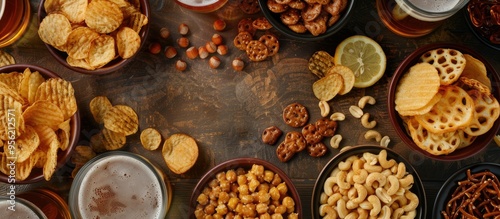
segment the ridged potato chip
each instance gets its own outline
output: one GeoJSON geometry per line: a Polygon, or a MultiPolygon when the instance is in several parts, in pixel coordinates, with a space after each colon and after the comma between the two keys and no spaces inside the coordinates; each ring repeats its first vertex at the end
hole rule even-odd
{"type": "Polygon", "coordinates": [[[71,158],[71,162],[76,165],[83,165],[91,159],[95,157],[96,155],[96,153],[90,148],[92,147],[79,145],[80,146],[76,146],[71,158]]]}
{"type": "Polygon", "coordinates": [[[8,53],[1,50],[0,51],[0,67],[8,65],[14,64],[16,63],[14,57],[8,53]]]}
{"type": "Polygon", "coordinates": [[[91,100],[89,105],[90,111],[93,116],[93,117],[97,123],[102,124],[104,123],[103,119],[105,114],[107,110],[113,107],[111,103],[107,97],[105,96],[96,96],[91,100]]]}
{"type": "Polygon", "coordinates": [[[27,125],[24,132],[15,140],[15,144],[16,148],[17,158],[16,162],[22,162],[29,158],[32,153],[36,150],[37,150],[40,144],[40,139],[35,129],[31,126],[27,125]]]}
{"type": "Polygon", "coordinates": [[[130,58],[139,50],[141,43],[141,39],[137,32],[136,32],[131,28],[127,27],[123,27],[118,30],[116,37],[116,42],[119,56],[123,58],[124,59],[130,58]]]}
{"type": "Polygon", "coordinates": [[[466,63],[462,73],[461,76],[477,80],[486,85],[491,91],[492,87],[491,82],[487,75],[487,70],[484,64],[484,63],[479,60],[468,54],[463,54],[466,61],[466,63]]]}
{"type": "Polygon", "coordinates": [[[98,33],[87,27],[78,27],[73,29],[69,35],[67,40],[66,47],[66,51],[68,55],[75,59],[84,59],[88,57],[91,44],[94,40],[100,36],[98,33]]]}
{"type": "Polygon", "coordinates": [[[71,23],[80,23],[84,21],[87,7],[89,1],[87,0],[66,0],[62,2],[59,10],[68,18],[71,23]]]}
{"type": "Polygon", "coordinates": [[[19,89],[20,83],[23,77],[23,76],[21,73],[17,72],[12,72],[10,73],[4,73],[0,74],[0,82],[4,83],[5,84],[9,87],[15,91],[18,91],[19,89]]]}
{"type": "Polygon", "coordinates": [[[138,117],[134,110],[130,107],[125,105],[115,105],[106,111],[103,119],[104,123],[104,127],[114,132],[121,133],[127,136],[136,133],[138,130],[138,117]]]}
{"type": "Polygon", "coordinates": [[[90,46],[88,55],[87,59],[90,66],[94,68],[99,68],[105,65],[111,61],[116,58],[115,46],[115,42],[114,38],[108,35],[101,35],[93,40],[90,46]]]}
{"type": "Polygon", "coordinates": [[[198,147],[195,139],[190,136],[186,134],[178,133],[180,134],[174,134],[165,140],[162,150],[162,154],[168,168],[173,172],[177,174],[182,174],[189,170],[195,163],[198,157],[198,147]]]}
{"type": "Polygon", "coordinates": [[[142,14],[142,13],[137,11],[137,12],[132,13],[128,19],[129,19],[128,26],[138,33],[139,33],[143,26],[144,26],[148,23],[148,19],[146,15],[142,14]]]}
{"type": "Polygon", "coordinates": [[[325,76],[327,71],[333,66],[335,65],[334,63],[334,59],[328,52],[324,51],[317,51],[309,58],[308,63],[308,69],[314,74],[318,77],[321,78],[325,76]]]}
{"type": "Polygon", "coordinates": [[[28,102],[29,104],[33,104],[35,100],[36,92],[39,86],[44,82],[45,82],[45,78],[37,71],[34,72],[33,72],[29,75],[28,88],[28,97],[27,95],[28,102]]]}
{"type": "Polygon", "coordinates": [[[5,95],[8,96],[12,97],[14,100],[19,102],[23,105],[27,104],[26,103],[25,100],[18,92],[14,90],[4,83],[2,82],[0,82],[0,93],[5,95]]]}
{"type": "Polygon", "coordinates": [[[334,73],[341,75],[343,80],[343,84],[342,89],[337,94],[342,95],[346,94],[351,91],[354,85],[355,81],[355,76],[353,71],[349,68],[345,66],[340,65],[336,65],[327,70],[326,75],[334,73]]]}
{"type": "Polygon", "coordinates": [[[24,161],[20,162],[16,162],[16,172],[15,176],[16,180],[22,181],[29,177],[33,168],[34,168],[41,157],[43,152],[39,151],[35,151],[29,158],[24,161]]]}
{"type": "Polygon", "coordinates": [[[44,179],[49,182],[56,169],[57,165],[57,153],[59,146],[59,142],[55,138],[48,146],[44,151],[45,153],[45,158],[46,156],[45,162],[43,166],[43,171],[44,179]]]}
{"type": "Polygon", "coordinates": [[[62,3],[62,1],[60,0],[45,0],[43,5],[46,13],[48,14],[51,13],[59,11],[61,7],[62,3]]]}
{"type": "Polygon", "coordinates": [[[334,98],[343,88],[343,79],[341,75],[336,73],[334,73],[326,75],[315,82],[314,82],[312,87],[314,95],[320,100],[323,101],[328,101],[334,98]]]}
{"type": "Polygon", "coordinates": [[[40,100],[47,100],[53,103],[59,107],[63,111],[64,117],[63,121],[68,119],[76,113],[77,109],[77,105],[73,87],[71,83],[63,79],[59,78],[50,78],[40,85],[36,93],[35,101],[40,100]]]}
{"type": "Polygon", "coordinates": [[[87,9],[85,13],[85,22],[87,26],[99,33],[104,33],[102,34],[110,33],[114,31],[122,24],[123,18],[123,14],[118,5],[112,2],[104,0],[93,0],[88,4],[87,9]]]}
{"type": "Polygon", "coordinates": [[[71,119],[69,119],[63,122],[64,123],[59,124],[58,128],[60,129],[56,130],[56,134],[59,142],[60,142],[60,149],[63,151],[65,151],[69,146],[71,134],[71,119]]]}
{"type": "Polygon", "coordinates": [[[67,17],[62,14],[53,13],[46,16],[41,22],[38,30],[38,34],[42,41],[50,45],[55,46],[61,46],[65,44],[72,29],[71,24],[67,17]]]}
{"type": "Polygon", "coordinates": [[[66,61],[69,65],[75,67],[79,67],[88,70],[95,70],[96,68],[91,66],[87,59],[76,59],[70,56],[67,56],[66,61]]]}
{"type": "Polygon", "coordinates": [[[58,106],[47,100],[40,100],[35,102],[31,105],[25,109],[22,115],[25,121],[25,123],[33,126],[42,125],[50,127],[53,130],[57,130],[59,125],[64,121],[64,115],[62,110],[58,106]]]}
{"type": "Polygon", "coordinates": [[[142,131],[140,137],[141,143],[144,148],[148,150],[155,150],[160,146],[162,139],[162,137],[159,131],[153,128],[147,128],[142,131]]]}
{"type": "Polygon", "coordinates": [[[91,137],[91,145],[92,149],[97,152],[101,152],[120,149],[121,148],[125,145],[126,141],[126,136],[122,133],[115,132],[105,128],[98,133],[91,137]]]}
{"type": "Polygon", "coordinates": [[[426,63],[420,63],[411,67],[410,70],[403,75],[398,84],[395,93],[395,108],[398,112],[401,111],[407,111],[420,109],[428,104],[437,93],[440,85],[440,80],[438,72],[435,67],[430,64],[426,63]]]}
{"type": "Polygon", "coordinates": [[[23,105],[12,97],[3,93],[0,93],[0,139],[6,141],[16,137],[20,135],[25,128],[24,120],[22,116],[22,111],[23,105]],[[9,126],[9,122],[14,124],[15,127],[9,126]],[[12,127],[14,131],[16,131],[12,134],[12,127]],[[15,122],[11,121],[15,119],[15,122]]]}

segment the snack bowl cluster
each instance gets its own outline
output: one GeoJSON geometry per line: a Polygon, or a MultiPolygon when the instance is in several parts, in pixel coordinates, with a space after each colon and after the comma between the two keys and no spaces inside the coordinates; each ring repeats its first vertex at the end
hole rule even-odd
{"type": "MultiPolygon", "coordinates": [[[[69,69],[79,73],[93,75],[99,75],[108,74],[112,72],[116,71],[120,69],[133,60],[136,55],[140,52],[146,41],[149,31],[150,23],[151,21],[148,21],[148,23],[142,27],[138,33],[140,40],[140,45],[135,54],[129,58],[121,58],[116,52],[116,57],[108,63],[101,67],[93,69],[88,69],[69,64],[67,60],[68,53],[60,50],[46,43],[44,43],[49,52],[54,59],[62,65],[69,69]]],[[[138,0],[140,13],[144,15],[149,19],[150,17],[150,6],[148,0],[138,0]]],[[[40,24],[44,18],[48,15],[44,7],[45,0],[41,0],[39,4],[38,11],[38,23],[40,24]]],[[[107,35],[114,34],[111,33],[107,35]]]]}
{"type": "MultiPolygon", "coordinates": [[[[347,4],[344,8],[340,13],[338,18],[335,23],[326,26],[326,31],[318,35],[314,35],[307,31],[303,33],[299,33],[290,29],[288,25],[284,24],[281,19],[281,13],[276,13],[270,10],[267,4],[268,0],[259,0],[260,7],[262,12],[267,19],[272,25],[276,29],[281,33],[291,38],[296,40],[311,41],[321,40],[329,37],[333,35],[342,29],[346,24],[348,22],[351,15],[354,11],[353,10],[356,0],[338,1],[341,2],[347,2],[347,4]]],[[[292,10],[289,6],[287,10],[292,10]]],[[[305,8],[301,10],[306,10],[307,6],[305,8]]],[[[271,0],[275,3],[277,1],[271,0]]],[[[303,21],[299,21],[300,24],[303,21]]]]}
{"type": "MultiPolygon", "coordinates": [[[[302,207],[298,191],[289,177],[278,167],[268,161],[257,158],[242,157],[240,158],[234,158],[218,164],[205,173],[198,182],[193,190],[189,204],[190,208],[190,218],[195,218],[197,208],[200,204],[200,195],[209,191],[214,191],[219,189],[211,189],[215,187],[223,187],[222,183],[218,185],[212,185],[216,182],[220,183],[222,181],[217,178],[219,173],[227,173],[234,170],[242,176],[250,174],[255,166],[262,166],[266,172],[274,173],[275,177],[280,178],[281,185],[277,186],[273,185],[273,182],[262,181],[261,185],[267,184],[268,188],[270,188],[267,192],[256,189],[255,192],[258,193],[262,192],[265,195],[273,193],[273,189],[281,187],[285,185],[287,189],[286,196],[292,199],[294,204],[292,211],[297,214],[298,218],[305,218],[302,214],[302,207]]],[[[245,185],[241,184],[245,189],[239,191],[244,191],[248,190],[247,186],[252,187],[250,178],[245,185]]],[[[239,184],[236,182],[232,182],[233,189],[241,189],[239,184]]],[[[280,195],[281,202],[284,195],[280,195]]],[[[231,204],[227,203],[228,208],[230,208],[231,204]]],[[[228,177],[229,174],[224,174],[228,177]]],[[[240,205],[241,201],[246,202],[240,199],[240,205]]],[[[261,176],[256,177],[260,178],[261,176]]]]}
{"type": "MultiPolygon", "coordinates": [[[[364,161],[364,155],[367,153],[379,156],[378,155],[383,151],[386,155],[387,160],[394,160],[396,165],[405,166],[405,173],[403,178],[411,175],[413,179],[413,183],[407,192],[413,193],[413,197],[418,197],[418,204],[412,213],[415,213],[414,218],[425,218],[427,207],[425,191],[421,180],[417,172],[409,162],[396,152],[389,148],[373,145],[358,145],[343,151],[334,156],[323,168],[317,178],[313,190],[311,204],[311,208],[312,218],[321,218],[324,216],[322,211],[328,212],[328,210],[320,210],[326,205],[332,206],[331,203],[321,203],[327,201],[322,199],[329,198],[335,197],[340,192],[335,192],[337,186],[341,186],[340,181],[338,181],[332,186],[334,195],[326,194],[328,193],[325,189],[330,186],[329,180],[333,178],[338,179],[339,174],[338,173],[340,167],[344,168],[344,165],[350,163],[351,166],[349,170],[342,170],[342,172],[350,173],[355,165],[352,158],[356,157],[364,161]]],[[[350,197],[346,203],[359,197],[358,192],[354,193],[348,192],[348,198],[351,194],[358,197],[350,197]]],[[[367,187],[366,183],[370,181],[367,176],[364,183],[356,182],[355,184],[367,187]]],[[[338,201],[333,204],[336,211],[338,211],[341,207],[338,201]]],[[[363,202],[367,202],[369,199],[370,193],[369,191],[367,197],[365,197],[363,202]]],[[[357,188],[356,185],[351,185],[350,191],[353,189],[357,188]]],[[[379,183],[378,188],[385,188],[386,185],[382,186],[379,183]]],[[[355,207],[353,211],[349,211],[349,213],[358,211],[355,207]]],[[[395,197],[400,194],[397,193],[391,196],[395,197]]],[[[383,166],[379,163],[373,166],[383,166]]],[[[374,184],[369,187],[378,187],[374,184]]],[[[381,201],[380,201],[381,205],[386,205],[381,201]]],[[[369,160],[365,163],[371,163],[369,160]]],[[[372,173],[379,174],[374,172],[368,172],[372,173]]],[[[359,204],[360,209],[362,204],[359,204]]]]}
{"type": "MultiPolygon", "coordinates": [[[[57,159],[56,174],[58,169],[65,165],[70,159],[73,151],[77,144],[79,139],[81,122],[80,117],[78,109],[75,114],[71,117],[70,126],[71,127],[69,140],[69,144],[67,149],[63,151],[59,149],[57,155],[57,159]]],[[[35,65],[25,64],[14,64],[0,67],[0,73],[20,72],[22,73],[27,67],[33,72],[38,71],[45,79],[52,78],[60,78],[60,76],[53,72],[47,69],[35,65]]],[[[41,168],[33,168],[30,175],[25,179],[21,181],[17,180],[16,179],[16,183],[23,184],[27,184],[39,182],[44,180],[43,169],[41,168]]],[[[0,181],[7,183],[11,180],[10,176],[0,173],[0,181]]]]}
{"type": "Polygon", "coordinates": [[[228,1],[229,0],[208,0],[204,1],[190,0],[177,0],[173,1],[175,2],[182,7],[188,9],[192,11],[203,13],[207,13],[215,11],[224,6],[228,1]]]}
{"type": "Polygon", "coordinates": [[[475,36],[482,42],[493,49],[500,50],[500,26],[495,19],[499,19],[497,15],[492,15],[492,13],[498,13],[493,8],[493,7],[497,9],[500,8],[500,3],[493,1],[486,1],[474,0],[468,2],[466,9],[464,13],[467,24],[472,31],[475,36]]]}
{"type": "Polygon", "coordinates": [[[400,115],[396,109],[395,99],[397,87],[402,78],[409,70],[413,66],[418,63],[421,56],[429,51],[443,48],[457,50],[464,54],[468,54],[483,63],[487,72],[487,76],[491,82],[491,94],[498,100],[500,100],[500,91],[497,86],[500,79],[497,73],[490,63],[478,53],[472,49],[461,45],[450,43],[433,43],[418,48],[404,59],[397,68],[393,75],[388,88],[388,97],[387,102],[389,118],[393,127],[398,135],[405,144],[413,150],[417,151],[430,158],[438,160],[451,161],[460,160],[475,155],[485,148],[492,140],[500,127],[500,120],[497,119],[489,130],[489,131],[475,138],[471,144],[465,147],[460,147],[448,154],[439,155],[433,154],[419,147],[413,140],[409,132],[404,120],[400,115]]]}

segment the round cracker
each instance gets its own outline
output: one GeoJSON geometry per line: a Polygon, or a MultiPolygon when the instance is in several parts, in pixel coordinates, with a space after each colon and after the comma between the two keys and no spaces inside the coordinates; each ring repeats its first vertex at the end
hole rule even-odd
{"type": "Polygon", "coordinates": [[[346,94],[351,91],[354,85],[355,81],[355,76],[353,71],[348,67],[340,65],[335,65],[337,66],[333,66],[327,70],[326,74],[336,73],[342,76],[343,80],[343,84],[342,89],[337,94],[342,95],[346,94]]]}
{"type": "Polygon", "coordinates": [[[159,147],[161,143],[162,137],[159,131],[153,128],[147,128],[142,131],[140,137],[141,143],[144,148],[148,150],[155,150],[159,147]]]}
{"type": "Polygon", "coordinates": [[[88,56],[88,62],[91,66],[95,68],[99,68],[105,65],[111,61],[116,57],[115,48],[115,42],[114,38],[108,35],[102,35],[93,40],[90,46],[88,56]]]}
{"type": "Polygon", "coordinates": [[[132,28],[126,27],[122,27],[117,33],[116,38],[116,42],[118,50],[118,55],[124,59],[130,58],[139,50],[141,43],[141,39],[137,32],[135,32],[132,28]]]}
{"type": "Polygon", "coordinates": [[[103,119],[105,114],[107,110],[113,107],[111,103],[107,97],[105,96],[95,96],[90,102],[89,106],[91,113],[93,117],[97,123],[102,124],[104,123],[103,119]]]}
{"type": "Polygon", "coordinates": [[[420,109],[428,104],[437,93],[440,85],[440,79],[437,71],[431,64],[425,63],[420,63],[411,67],[409,71],[404,75],[403,75],[398,84],[395,93],[395,103],[397,111],[408,111],[420,109]]]}
{"type": "Polygon", "coordinates": [[[76,59],[83,59],[88,57],[91,45],[94,40],[99,37],[98,33],[87,27],[78,27],[73,29],[68,37],[67,42],[65,46],[68,55],[76,59]]]}
{"type": "Polygon", "coordinates": [[[315,82],[314,82],[312,87],[314,95],[320,100],[323,101],[328,101],[334,98],[344,86],[343,79],[341,75],[336,73],[331,73],[333,74],[326,75],[315,82]]]}
{"type": "Polygon", "coordinates": [[[163,157],[169,169],[176,174],[180,174],[184,173],[190,169],[195,163],[198,157],[198,147],[196,142],[194,138],[186,134],[178,133],[180,134],[174,134],[169,137],[165,141],[163,145],[162,152],[163,157]]]}
{"type": "Polygon", "coordinates": [[[61,14],[54,13],[46,16],[41,22],[38,30],[38,34],[42,41],[50,45],[55,46],[61,46],[65,44],[68,38],[68,37],[72,30],[71,24],[67,17],[61,14]]]}

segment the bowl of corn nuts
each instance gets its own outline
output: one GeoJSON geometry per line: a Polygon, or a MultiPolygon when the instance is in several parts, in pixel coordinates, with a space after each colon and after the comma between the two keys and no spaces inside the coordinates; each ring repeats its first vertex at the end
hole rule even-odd
{"type": "Polygon", "coordinates": [[[370,217],[385,218],[426,218],[426,201],[424,187],[418,174],[411,164],[393,150],[385,147],[370,145],[352,146],[333,157],[325,166],[317,178],[313,191],[311,203],[312,218],[366,218],[370,217]]]}
{"type": "Polygon", "coordinates": [[[238,216],[242,218],[268,218],[281,216],[281,218],[303,218],[300,197],[294,185],[289,177],[280,169],[268,161],[256,158],[236,158],[222,162],[210,169],[201,179],[195,187],[192,193],[190,201],[190,218],[207,218],[205,217],[232,218],[238,216]]]}

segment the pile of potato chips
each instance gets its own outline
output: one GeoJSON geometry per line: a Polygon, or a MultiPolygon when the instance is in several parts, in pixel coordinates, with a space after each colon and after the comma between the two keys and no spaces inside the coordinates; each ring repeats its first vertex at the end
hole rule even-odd
{"type": "Polygon", "coordinates": [[[139,1],[133,0],[46,0],[44,3],[44,8],[47,14],[42,20],[39,27],[38,33],[41,40],[55,48],[68,54],[66,60],[69,65],[89,70],[94,70],[102,67],[118,57],[125,59],[131,58],[139,49],[141,44],[140,31],[148,22],[147,16],[140,11],[141,7],[139,1]]]}
{"type": "Polygon", "coordinates": [[[9,163],[15,162],[15,179],[20,181],[24,180],[30,175],[33,168],[43,168],[44,178],[48,181],[56,170],[58,149],[64,151],[70,146],[71,118],[77,111],[77,106],[73,88],[70,82],[60,78],[52,78],[46,79],[37,71],[32,72],[28,67],[23,73],[18,72],[0,73],[0,171],[7,175],[11,175],[9,163]]]}

